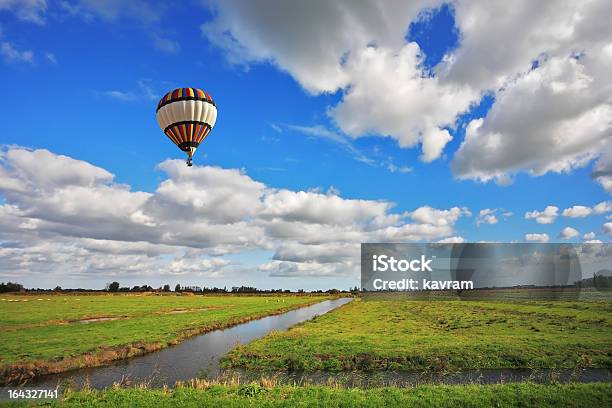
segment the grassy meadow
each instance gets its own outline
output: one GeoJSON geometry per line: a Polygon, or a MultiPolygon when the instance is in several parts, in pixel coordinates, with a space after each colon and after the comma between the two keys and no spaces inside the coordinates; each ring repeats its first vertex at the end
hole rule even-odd
{"type": "Polygon", "coordinates": [[[387,406],[410,407],[515,407],[519,406],[550,407],[608,407],[612,398],[612,384],[595,383],[587,384],[555,384],[539,385],[531,383],[491,385],[441,386],[420,386],[412,388],[394,388],[352,389],[317,386],[294,387],[290,386],[264,386],[255,383],[235,386],[219,385],[200,387],[178,387],[174,389],[148,389],[144,388],[118,389],[111,389],[103,391],[79,391],[67,394],[60,401],[44,402],[16,402],[10,406],[31,406],[37,404],[44,406],[83,407],[235,407],[381,407],[387,406]]]}
{"type": "Polygon", "coordinates": [[[223,366],[259,370],[430,370],[451,371],[464,369],[612,367],[612,303],[604,300],[585,301],[553,300],[523,301],[437,301],[421,300],[389,301],[364,301],[356,300],[331,312],[296,326],[286,332],[274,332],[247,345],[241,345],[231,351],[222,362],[223,366]]]}
{"type": "Polygon", "coordinates": [[[223,295],[219,296],[143,295],[105,295],[78,294],[74,295],[0,295],[0,371],[2,379],[25,377],[50,372],[58,372],[73,368],[96,365],[119,358],[125,358],[161,348],[179,341],[187,336],[265,316],[324,300],[326,296],[239,296],[223,295]]]}

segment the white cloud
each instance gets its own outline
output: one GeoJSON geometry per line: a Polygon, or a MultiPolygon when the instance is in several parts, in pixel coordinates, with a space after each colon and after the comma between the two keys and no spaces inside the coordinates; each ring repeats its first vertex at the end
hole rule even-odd
{"type": "Polygon", "coordinates": [[[525,235],[525,239],[526,241],[535,242],[545,243],[549,241],[549,237],[548,234],[544,233],[531,233],[525,235]]]}
{"type": "Polygon", "coordinates": [[[103,93],[110,98],[116,99],[122,101],[132,101],[136,100],[136,95],[135,95],[131,92],[126,92],[115,90],[110,90],[103,93]]]}
{"type": "Polygon", "coordinates": [[[224,50],[230,62],[246,65],[251,62],[269,61],[290,74],[311,94],[342,91],[342,100],[328,111],[330,116],[343,132],[355,138],[372,134],[392,137],[404,148],[422,145],[422,161],[429,162],[440,157],[445,146],[452,138],[445,126],[453,127],[456,115],[466,110],[471,103],[479,99],[479,91],[454,84],[440,84],[437,78],[425,75],[420,66],[424,57],[417,43],[407,43],[405,37],[408,24],[416,18],[427,18],[427,13],[421,14],[426,8],[440,5],[441,1],[358,3],[343,1],[282,2],[270,0],[255,1],[215,2],[216,18],[202,25],[202,32],[212,43],[224,50]],[[275,13],[267,12],[272,7],[275,13]]]}
{"type": "Polygon", "coordinates": [[[291,2],[272,0],[246,1],[217,1],[212,4],[216,15],[213,20],[201,25],[202,33],[214,44],[222,49],[230,62],[240,64],[268,61],[292,75],[305,89],[314,94],[325,92],[334,92],[347,86],[352,82],[343,65],[352,53],[364,50],[371,44],[377,44],[397,50],[405,44],[404,38],[408,25],[424,7],[440,3],[436,1],[416,1],[412,2],[394,1],[377,3],[371,2],[355,3],[349,0],[333,1],[316,0],[305,2],[291,2]]]}
{"type": "Polygon", "coordinates": [[[577,205],[570,208],[565,209],[562,213],[563,216],[572,218],[585,217],[591,214],[592,213],[592,209],[588,207],[579,205],[577,205]]]}
{"type": "Polygon", "coordinates": [[[280,218],[284,220],[333,225],[352,225],[358,220],[366,222],[372,220],[383,225],[390,221],[386,215],[391,206],[388,202],[375,202],[367,200],[348,200],[335,195],[326,195],[302,191],[296,192],[288,190],[280,190],[273,194],[266,196],[263,203],[264,207],[260,213],[260,217],[275,219],[280,218]]]}
{"type": "Polygon", "coordinates": [[[591,207],[580,205],[576,205],[572,207],[564,209],[562,215],[566,217],[577,218],[585,217],[594,214],[604,214],[612,211],[612,201],[604,201],[597,204],[591,208],[591,207]]]}
{"type": "Polygon", "coordinates": [[[157,101],[171,84],[164,81],[161,82],[146,78],[138,80],[134,88],[129,90],[121,91],[123,90],[109,90],[102,93],[104,96],[124,102],[144,101],[146,102],[157,101]]]}
{"type": "Polygon", "coordinates": [[[509,79],[529,69],[532,62],[545,54],[553,56],[566,55],[572,52],[585,50],[609,41],[612,30],[609,24],[609,4],[604,0],[577,2],[570,0],[555,1],[549,0],[535,2],[528,0],[515,0],[512,4],[501,2],[488,2],[484,4],[478,2],[458,0],[455,5],[455,14],[456,24],[461,34],[461,46],[454,51],[438,69],[445,80],[473,86],[482,89],[496,89],[505,85],[509,79]]]}
{"type": "Polygon", "coordinates": [[[559,233],[558,238],[565,239],[570,239],[579,236],[579,231],[571,227],[566,227],[559,233]]]}
{"type": "Polygon", "coordinates": [[[510,217],[514,214],[512,212],[497,208],[492,209],[490,208],[486,208],[479,211],[478,216],[476,221],[476,225],[479,226],[482,224],[495,224],[499,222],[499,218],[500,216],[505,219],[510,217]]]}
{"type": "Polygon", "coordinates": [[[179,52],[181,48],[179,43],[177,41],[166,38],[161,36],[157,34],[153,34],[153,40],[154,46],[159,50],[167,54],[175,54],[179,52]]]}
{"type": "Polygon", "coordinates": [[[509,5],[502,3],[479,4],[459,1],[456,6],[456,20],[462,37],[461,44],[438,69],[442,83],[452,83],[477,89],[492,89],[495,93],[495,102],[485,118],[472,120],[467,127],[465,139],[453,159],[452,167],[456,177],[507,183],[516,172],[525,171],[535,176],[550,172],[569,172],[575,168],[584,166],[598,156],[612,134],[612,107],[609,103],[612,93],[609,87],[607,68],[612,64],[612,28],[607,22],[610,16],[608,6],[604,0],[587,2],[541,2],[519,1],[509,5]],[[537,67],[531,69],[537,59],[537,67]]]}
{"type": "MultiPolygon", "coordinates": [[[[348,137],[338,132],[333,131],[321,125],[310,126],[290,125],[280,125],[274,124],[273,129],[279,133],[283,133],[285,129],[291,131],[295,131],[310,137],[329,141],[338,145],[349,154],[357,161],[372,166],[378,166],[386,169],[392,173],[409,173],[414,170],[408,166],[399,166],[394,164],[391,157],[382,157],[374,148],[374,153],[367,155],[355,146],[353,141],[348,137]]],[[[265,140],[271,140],[269,137],[265,140]]]]}
{"type": "Polygon", "coordinates": [[[215,277],[219,277],[223,276],[223,271],[225,267],[232,263],[228,260],[219,258],[201,258],[197,252],[192,251],[188,251],[183,257],[175,259],[168,264],[168,269],[171,274],[178,275],[183,275],[215,277]]]}
{"type": "Polygon", "coordinates": [[[0,195],[5,201],[0,208],[0,270],[31,276],[44,273],[48,276],[158,276],[198,276],[215,277],[231,273],[242,266],[226,259],[224,255],[250,250],[264,250],[273,252],[269,272],[277,276],[318,275],[355,276],[358,272],[360,242],[436,240],[455,236],[455,222],[470,212],[464,208],[438,209],[426,206],[404,213],[392,212],[393,204],[385,201],[340,198],[338,191],[331,189],[326,193],[272,188],[253,179],[240,170],[195,166],[188,169],[181,160],[167,160],[158,166],[167,176],[153,192],[132,191],[129,186],[116,183],[111,173],[89,163],[46,151],[13,147],[2,150],[0,156],[0,195]]]}
{"type": "Polygon", "coordinates": [[[46,150],[29,150],[17,148],[11,148],[0,156],[0,161],[3,166],[3,170],[12,174],[5,173],[6,179],[16,179],[20,181],[18,191],[54,191],[60,186],[74,186],[91,187],[112,182],[114,176],[107,171],[83,161],[74,159],[63,155],[57,155],[46,150]]]}
{"type": "Polygon", "coordinates": [[[19,51],[14,45],[9,42],[5,41],[0,41],[0,53],[3,57],[5,61],[13,63],[19,62],[23,62],[31,64],[35,63],[34,62],[34,53],[30,50],[19,51]]]}
{"type": "Polygon", "coordinates": [[[612,211],[612,201],[605,201],[599,203],[593,207],[593,212],[596,214],[601,214],[605,213],[610,212],[612,211]]]}
{"type": "Polygon", "coordinates": [[[543,211],[539,211],[535,210],[530,212],[526,212],[524,216],[526,220],[527,219],[535,219],[537,223],[542,224],[552,224],[555,220],[558,215],[559,208],[555,206],[547,206],[543,211]]]}
{"type": "Polygon", "coordinates": [[[593,232],[588,232],[583,235],[583,240],[587,241],[594,240],[596,238],[596,234],[593,232]]]}
{"type": "Polygon", "coordinates": [[[612,193],[612,143],[607,143],[607,145],[603,148],[600,156],[593,167],[593,171],[591,177],[599,183],[608,193],[612,193]]]}
{"type": "Polygon", "coordinates": [[[460,236],[453,236],[451,237],[445,238],[437,241],[437,243],[462,243],[466,242],[465,238],[464,238],[460,236]]]}
{"type": "Polygon", "coordinates": [[[413,168],[406,166],[398,166],[393,163],[389,163],[386,168],[392,173],[397,173],[395,172],[402,173],[411,173],[413,170],[413,168]]]}
{"type": "Polygon", "coordinates": [[[483,181],[496,180],[505,181],[519,171],[526,171],[532,175],[537,176],[550,172],[562,173],[585,166],[600,153],[607,140],[612,134],[612,107],[609,103],[611,95],[606,85],[607,79],[602,66],[612,65],[612,43],[608,48],[591,50],[584,57],[578,58],[567,56],[557,57],[542,61],[539,67],[515,79],[498,92],[493,106],[485,118],[472,120],[467,127],[465,138],[452,161],[452,168],[457,177],[476,179],[483,181]]]}
{"type": "MultiPolygon", "coordinates": [[[[610,20],[609,6],[605,0],[583,2],[565,1],[544,1],[534,2],[523,0],[511,4],[491,2],[483,5],[468,1],[459,1],[456,7],[456,20],[462,37],[461,46],[437,69],[443,81],[496,91],[494,105],[485,118],[471,121],[467,128],[465,140],[456,154],[452,164],[454,173],[460,178],[507,181],[517,172],[524,171],[536,176],[549,172],[566,172],[585,165],[600,154],[611,135],[612,108],[609,103],[611,96],[607,71],[612,61],[612,26],[606,22],[610,20]],[[537,59],[537,68],[530,69],[537,59]]],[[[596,177],[602,184],[606,184],[606,175],[596,177]]]]}
{"type": "Polygon", "coordinates": [[[334,132],[320,125],[312,126],[288,125],[285,127],[290,130],[296,131],[308,136],[314,137],[330,141],[337,144],[354,157],[357,161],[372,165],[375,161],[366,156],[358,149],[353,144],[353,143],[344,136],[336,132],[334,132]]]}
{"type": "Polygon", "coordinates": [[[429,224],[439,226],[445,226],[452,225],[457,221],[460,216],[471,216],[471,214],[467,208],[454,207],[448,210],[440,210],[427,206],[423,206],[410,213],[410,217],[416,222],[423,224],[429,224]]]}
{"type": "Polygon", "coordinates": [[[607,222],[602,225],[602,229],[603,233],[608,235],[612,236],[612,222],[607,222]]]}
{"type": "Polygon", "coordinates": [[[137,21],[144,23],[152,23],[157,21],[162,17],[163,3],[156,1],[130,0],[131,1],[115,0],[77,0],[73,1],[64,1],[59,4],[64,12],[70,15],[80,17],[88,21],[94,18],[99,18],[108,22],[116,22],[124,19],[137,21]]]}
{"type": "Polygon", "coordinates": [[[39,24],[45,24],[45,15],[48,6],[46,0],[0,0],[0,11],[7,10],[14,12],[14,13],[19,20],[39,24]]]}
{"type": "Polygon", "coordinates": [[[356,270],[356,266],[352,263],[332,263],[322,264],[315,261],[310,261],[301,263],[278,261],[271,261],[271,262],[260,265],[259,270],[273,277],[321,277],[350,276],[356,270]]]}
{"type": "MultiPolygon", "coordinates": [[[[612,63],[612,27],[609,23],[609,6],[605,0],[584,2],[554,1],[479,4],[460,0],[453,3],[461,42],[428,76],[421,71],[422,53],[417,44],[405,42],[408,23],[428,15],[422,11],[442,2],[396,2],[366,3],[313,1],[300,3],[261,0],[255,1],[214,2],[215,18],[202,26],[202,32],[211,42],[222,49],[231,62],[239,64],[270,62],[289,74],[312,94],[341,91],[341,101],[328,112],[341,131],[353,137],[368,135],[393,137],[404,148],[422,145],[421,159],[426,162],[442,157],[444,148],[451,139],[446,127],[454,128],[456,117],[487,91],[493,92],[495,102],[485,118],[473,120],[468,125],[465,139],[451,163],[456,177],[509,184],[516,173],[523,171],[535,176],[551,172],[567,172],[586,165],[599,156],[611,135],[612,111],[607,69],[612,63]]],[[[593,177],[612,191],[605,160],[600,157],[593,177]]]]}
{"type": "Polygon", "coordinates": [[[351,85],[344,93],[341,102],[330,110],[330,114],[341,130],[353,137],[375,134],[395,138],[401,147],[409,148],[421,143],[423,152],[421,159],[428,163],[440,157],[445,146],[452,138],[445,126],[453,127],[456,115],[468,109],[470,103],[478,98],[478,94],[468,89],[453,85],[441,85],[436,77],[425,77],[419,67],[421,60],[419,46],[415,43],[409,43],[396,52],[388,49],[369,47],[352,55],[344,66],[351,79],[351,85]]]}

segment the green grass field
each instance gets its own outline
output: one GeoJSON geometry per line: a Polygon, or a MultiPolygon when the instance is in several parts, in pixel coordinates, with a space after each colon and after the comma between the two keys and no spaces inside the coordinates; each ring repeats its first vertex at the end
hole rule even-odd
{"type": "MultiPolygon", "coordinates": [[[[173,390],[155,389],[112,389],[101,392],[89,391],[81,391],[69,394],[61,401],[52,403],[39,403],[45,406],[80,407],[274,407],[450,407],[454,406],[467,407],[546,407],[609,407],[612,400],[612,384],[576,384],[560,385],[556,384],[538,385],[530,383],[482,386],[478,385],[456,386],[421,386],[413,388],[400,388],[352,389],[315,386],[297,387],[288,386],[267,388],[256,384],[233,386],[214,385],[203,389],[180,387],[173,390]]],[[[15,406],[28,406],[26,402],[11,404],[15,406]]]]}
{"type": "Polygon", "coordinates": [[[426,300],[400,301],[355,301],[313,320],[299,325],[286,332],[274,332],[261,339],[234,349],[223,360],[223,366],[270,370],[446,370],[504,368],[543,368],[612,367],[612,303],[608,301],[430,301],[426,300]]]}
{"type": "Polygon", "coordinates": [[[175,295],[153,296],[119,295],[2,295],[0,302],[0,368],[7,374],[7,367],[18,365],[44,372],[87,366],[160,348],[193,334],[294,308],[326,299],[322,296],[179,296],[175,295]],[[83,323],[82,319],[104,318],[117,319],[83,323]]]}

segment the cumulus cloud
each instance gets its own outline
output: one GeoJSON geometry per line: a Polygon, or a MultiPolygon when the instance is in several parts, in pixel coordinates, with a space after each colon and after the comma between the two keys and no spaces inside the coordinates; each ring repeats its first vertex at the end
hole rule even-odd
{"type": "Polygon", "coordinates": [[[349,0],[331,2],[320,0],[305,2],[289,2],[272,0],[238,1],[217,1],[212,4],[216,17],[201,26],[202,32],[211,42],[222,49],[230,62],[240,64],[268,61],[292,75],[309,93],[334,92],[345,87],[351,83],[350,75],[344,70],[344,64],[350,53],[365,49],[372,44],[383,44],[399,50],[404,44],[407,26],[423,8],[435,5],[437,1],[416,1],[412,2],[394,1],[377,3],[371,2],[355,3],[349,0]]]}
{"type": "Polygon", "coordinates": [[[329,110],[329,114],[341,131],[354,138],[372,134],[392,137],[403,147],[422,146],[422,161],[430,162],[440,157],[444,148],[452,138],[446,127],[453,127],[456,115],[468,109],[471,103],[479,99],[479,91],[456,84],[441,84],[435,76],[428,76],[422,71],[423,54],[417,43],[407,43],[405,39],[407,27],[411,21],[429,16],[424,10],[441,5],[441,1],[387,2],[365,2],[335,1],[286,2],[270,0],[250,1],[214,2],[215,15],[213,20],[202,25],[202,32],[212,43],[224,50],[229,61],[238,64],[266,61],[274,64],[291,75],[311,94],[342,91],[342,100],[329,110]]]}
{"type": "Polygon", "coordinates": [[[525,235],[525,240],[530,242],[534,242],[545,243],[549,241],[549,237],[548,234],[544,233],[530,233],[525,235]]]}
{"type": "Polygon", "coordinates": [[[453,173],[459,178],[510,183],[515,174],[522,171],[537,176],[550,172],[569,172],[599,158],[592,176],[607,189],[612,190],[609,161],[601,153],[611,136],[612,106],[607,71],[612,62],[612,27],[609,23],[609,6],[605,0],[583,2],[518,0],[511,5],[504,3],[479,4],[467,1],[452,2],[461,41],[431,72],[422,72],[423,53],[417,44],[405,41],[408,23],[431,15],[423,11],[440,6],[438,1],[359,3],[344,1],[299,3],[261,0],[247,1],[213,2],[215,17],[201,26],[204,37],[223,50],[230,62],[247,66],[251,63],[270,62],[293,77],[311,94],[340,91],[341,101],[327,111],[340,130],[353,137],[368,135],[393,137],[403,147],[422,146],[421,160],[429,162],[439,158],[452,137],[448,129],[454,128],[457,117],[489,91],[494,97],[493,107],[486,117],[470,121],[463,141],[452,162],[453,173]]]}
{"type": "Polygon", "coordinates": [[[591,214],[592,213],[592,209],[588,207],[579,205],[577,205],[570,208],[565,209],[562,213],[563,216],[572,218],[585,217],[591,214]]]}
{"type": "Polygon", "coordinates": [[[241,170],[204,166],[186,167],[182,161],[168,159],[158,166],[166,177],[153,192],[134,191],[128,186],[115,182],[113,174],[92,164],[46,151],[14,147],[2,150],[0,156],[0,195],[5,201],[0,206],[0,269],[29,276],[41,273],[80,276],[129,276],[152,275],[216,277],[232,273],[243,265],[228,261],[226,255],[251,250],[272,251],[272,259],[259,266],[259,271],[277,276],[318,275],[356,275],[359,267],[360,242],[434,241],[443,238],[456,239],[455,223],[470,212],[465,208],[438,209],[426,206],[404,213],[395,213],[391,202],[342,198],[337,191],[297,191],[273,188],[253,179],[241,170]]]}
{"type": "Polygon", "coordinates": [[[487,208],[479,211],[478,216],[476,220],[476,225],[479,226],[482,224],[495,224],[499,222],[500,217],[504,219],[511,217],[514,213],[497,208],[491,209],[492,208],[487,208]]]}
{"type": "Polygon", "coordinates": [[[498,222],[498,218],[492,213],[487,213],[488,208],[487,210],[482,210],[479,212],[479,216],[477,222],[478,226],[479,225],[483,223],[490,224],[495,224],[498,222]]]}
{"type": "Polygon", "coordinates": [[[599,183],[608,193],[612,193],[612,143],[607,143],[600,156],[593,167],[593,171],[590,176],[599,183]]]}
{"type": "Polygon", "coordinates": [[[592,214],[604,214],[608,212],[612,211],[612,202],[608,201],[604,201],[599,203],[592,207],[585,206],[581,205],[576,205],[572,207],[564,209],[562,213],[563,216],[573,218],[579,218],[588,216],[592,214]]]}
{"type": "Polygon", "coordinates": [[[603,233],[608,235],[611,236],[612,236],[612,222],[607,222],[602,225],[602,229],[603,233]]]}
{"type": "Polygon", "coordinates": [[[610,14],[606,0],[579,2],[569,0],[557,1],[549,0],[534,2],[527,0],[515,0],[510,7],[508,3],[498,2],[481,3],[460,0],[455,3],[455,16],[456,24],[461,34],[461,46],[445,58],[438,70],[444,79],[452,82],[465,83],[478,88],[495,89],[504,86],[509,79],[526,70],[542,55],[565,55],[577,50],[581,50],[608,42],[612,31],[608,22],[610,14]]]}
{"type": "Polygon", "coordinates": [[[593,212],[596,214],[601,214],[609,212],[612,212],[612,201],[605,201],[599,203],[593,207],[593,212]]]}
{"type": "Polygon", "coordinates": [[[440,210],[427,206],[423,206],[414,211],[409,214],[413,220],[421,224],[429,224],[439,226],[451,226],[457,221],[460,216],[471,216],[470,211],[466,208],[454,207],[448,210],[440,210]]]}
{"type": "MultiPolygon", "coordinates": [[[[471,121],[466,131],[466,137],[452,163],[454,173],[460,178],[506,181],[516,172],[525,171],[535,176],[550,172],[566,172],[585,165],[600,154],[611,135],[612,108],[610,104],[611,92],[606,68],[612,61],[612,27],[605,22],[611,17],[605,0],[584,2],[526,1],[513,2],[511,8],[503,3],[489,3],[485,5],[460,1],[456,7],[456,21],[462,36],[461,46],[438,67],[439,76],[445,81],[496,91],[494,105],[485,118],[471,121]]],[[[600,182],[605,183],[605,175],[601,175],[600,182]]]]}
{"type": "Polygon", "coordinates": [[[464,141],[456,153],[452,165],[454,173],[460,178],[471,178],[483,181],[495,180],[504,181],[520,170],[537,176],[550,172],[563,173],[584,166],[597,156],[612,134],[612,112],[611,97],[603,67],[612,64],[612,43],[610,47],[595,49],[582,57],[564,56],[543,60],[538,67],[512,81],[496,94],[495,103],[485,118],[472,120],[467,127],[464,141]]]}
{"type": "Polygon", "coordinates": [[[456,115],[468,109],[471,102],[477,99],[478,94],[469,89],[453,85],[441,85],[437,78],[424,76],[419,66],[421,62],[421,51],[416,43],[409,43],[396,52],[379,47],[369,47],[352,55],[344,66],[351,79],[351,85],[346,91],[341,102],[330,110],[330,114],[340,129],[349,135],[355,137],[376,134],[395,138],[401,147],[410,148],[420,143],[422,147],[421,159],[427,163],[439,158],[446,144],[452,140],[450,133],[444,127],[453,126],[456,115]]]}
{"type": "Polygon", "coordinates": [[[565,239],[570,239],[579,236],[579,231],[571,227],[566,227],[559,233],[558,238],[565,239]]]}
{"type": "Polygon", "coordinates": [[[592,240],[594,240],[596,238],[596,234],[593,232],[588,232],[583,235],[583,240],[587,241],[592,240]]]}
{"type": "Polygon", "coordinates": [[[535,219],[536,222],[540,224],[551,224],[554,222],[558,215],[559,208],[555,206],[547,206],[543,211],[539,211],[535,210],[534,211],[526,212],[524,216],[525,219],[535,219]]]}

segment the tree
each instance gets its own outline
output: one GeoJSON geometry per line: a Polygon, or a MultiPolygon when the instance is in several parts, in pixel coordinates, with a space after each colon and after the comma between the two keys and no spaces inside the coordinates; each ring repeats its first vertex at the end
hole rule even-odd
{"type": "Polygon", "coordinates": [[[0,293],[13,292],[20,292],[24,291],[24,289],[22,285],[17,283],[10,282],[4,283],[0,283],[0,293]]]}
{"type": "Polygon", "coordinates": [[[170,286],[169,284],[165,284],[162,289],[163,292],[170,292],[170,286]]]}
{"type": "Polygon", "coordinates": [[[177,284],[175,287],[175,292],[181,292],[181,288],[180,284],[177,284]]]}
{"type": "Polygon", "coordinates": [[[118,291],[120,286],[119,282],[115,281],[107,285],[107,291],[112,292],[116,292],[118,291]]]}

